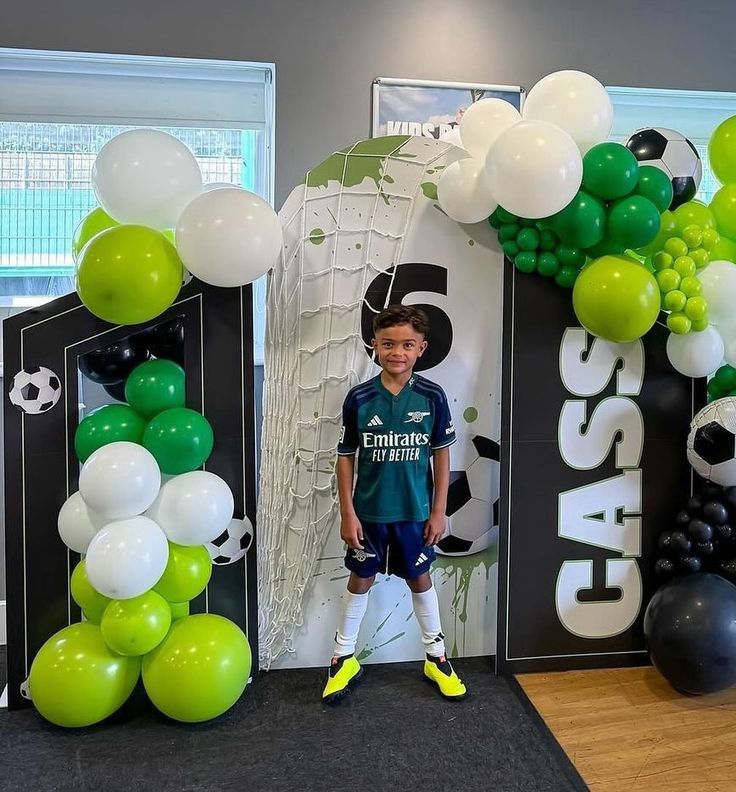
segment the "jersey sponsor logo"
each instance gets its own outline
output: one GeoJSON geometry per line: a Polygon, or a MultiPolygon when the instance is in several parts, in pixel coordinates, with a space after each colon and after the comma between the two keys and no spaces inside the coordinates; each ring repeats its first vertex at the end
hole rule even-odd
{"type": "Polygon", "coordinates": [[[420,432],[402,433],[391,431],[378,434],[371,432],[363,432],[363,448],[388,448],[413,447],[427,445],[429,441],[429,434],[420,432]]]}
{"type": "Polygon", "coordinates": [[[421,423],[424,418],[432,414],[429,412],[417,411],[407,413],[407,418],[403,423],[421,423]]]}
{"type": "Polygon", "coordinates": [[[382,426],[383,422],[382,421],[378,415],[374,415],[368,422],[368,426],[382,426]]]}

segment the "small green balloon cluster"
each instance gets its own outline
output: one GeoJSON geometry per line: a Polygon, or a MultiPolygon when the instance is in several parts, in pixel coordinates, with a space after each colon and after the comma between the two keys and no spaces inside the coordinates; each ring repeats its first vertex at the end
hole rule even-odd
{"type": "Polygon", "coordinates": [[[712,378],[708,381],[707,388],[708,402],[729,396],[736,396],[736,368],[728,364],[724,364],[715,373],[712,378]]]}
{"type": "Polygon", "coordinates": [[[705,228],[692,224],[683,229],[680,236],[673,236],[666,240],[662,249],[652,255],[652,264],[662,297],[662,308],[668,312],[667,325],[671,332],[678,334],[686,334],[692,331],[701,332],[709,326],[707,302],[701,294],[702,288],[700,281],[696,276],[698,271],[704,268],[710,261],[710,252],[721,239],[714,228],[705,228]]]}
{"type": "Polygon", "coordinates": [[[578,248],[563,243],[553,229],[541,222],[518,217],[499,206],[489,218],[489,223],[498,232],[498,238],[505,255],[523,273],[537,272],[541,275],[554,278],[558,285],[571,289],[586,259],[585,254],[578,248]]]}

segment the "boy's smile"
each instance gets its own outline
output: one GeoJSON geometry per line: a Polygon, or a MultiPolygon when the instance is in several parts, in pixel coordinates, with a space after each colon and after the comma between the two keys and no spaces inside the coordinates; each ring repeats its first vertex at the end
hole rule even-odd
{"type": "Polygon", "coordinates": [[[387,328],[378,330],[372,342],[379,364],[384,371],[392,377],[400,378],[404,375],[410,375],[418,358],[422,355],[428,345],[424,337],[413,328],[411,324],[400,324],[387,328]]]}

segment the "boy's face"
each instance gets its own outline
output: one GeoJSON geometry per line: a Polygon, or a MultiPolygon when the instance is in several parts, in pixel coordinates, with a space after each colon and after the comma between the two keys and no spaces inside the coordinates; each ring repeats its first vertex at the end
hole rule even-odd
{"type": "Polygon", "coordinates": [[[372,342],[373,349],[376,353],[379,365],[389,374],[398,376],[412,371],[417,360],[425,351],[427,343],[422,334],[418,333],[410,324],[400,324],[392,327],[378,330],[372,342]]]}

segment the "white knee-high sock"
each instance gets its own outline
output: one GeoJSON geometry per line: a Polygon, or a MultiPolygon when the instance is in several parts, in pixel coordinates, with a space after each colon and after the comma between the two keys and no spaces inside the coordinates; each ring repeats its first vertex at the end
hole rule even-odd
{"type": "Polygon", "coordinates": [[[446,654],[444,639],[441,628],[438,598],[434,585],[426,591],[420,593],[412,592],[413,609],[421,630],[422,640],[427,654],[433,657],[440,657],[446,654]]]}
{"type": "Polygon", "coordinates": [[[354,653],[360,627],[367,608],[369,593],[358,594],[347,591],[345,595],[343,611],[335,636],[333,655],[338,657],[350,655],[354,653]]]}

